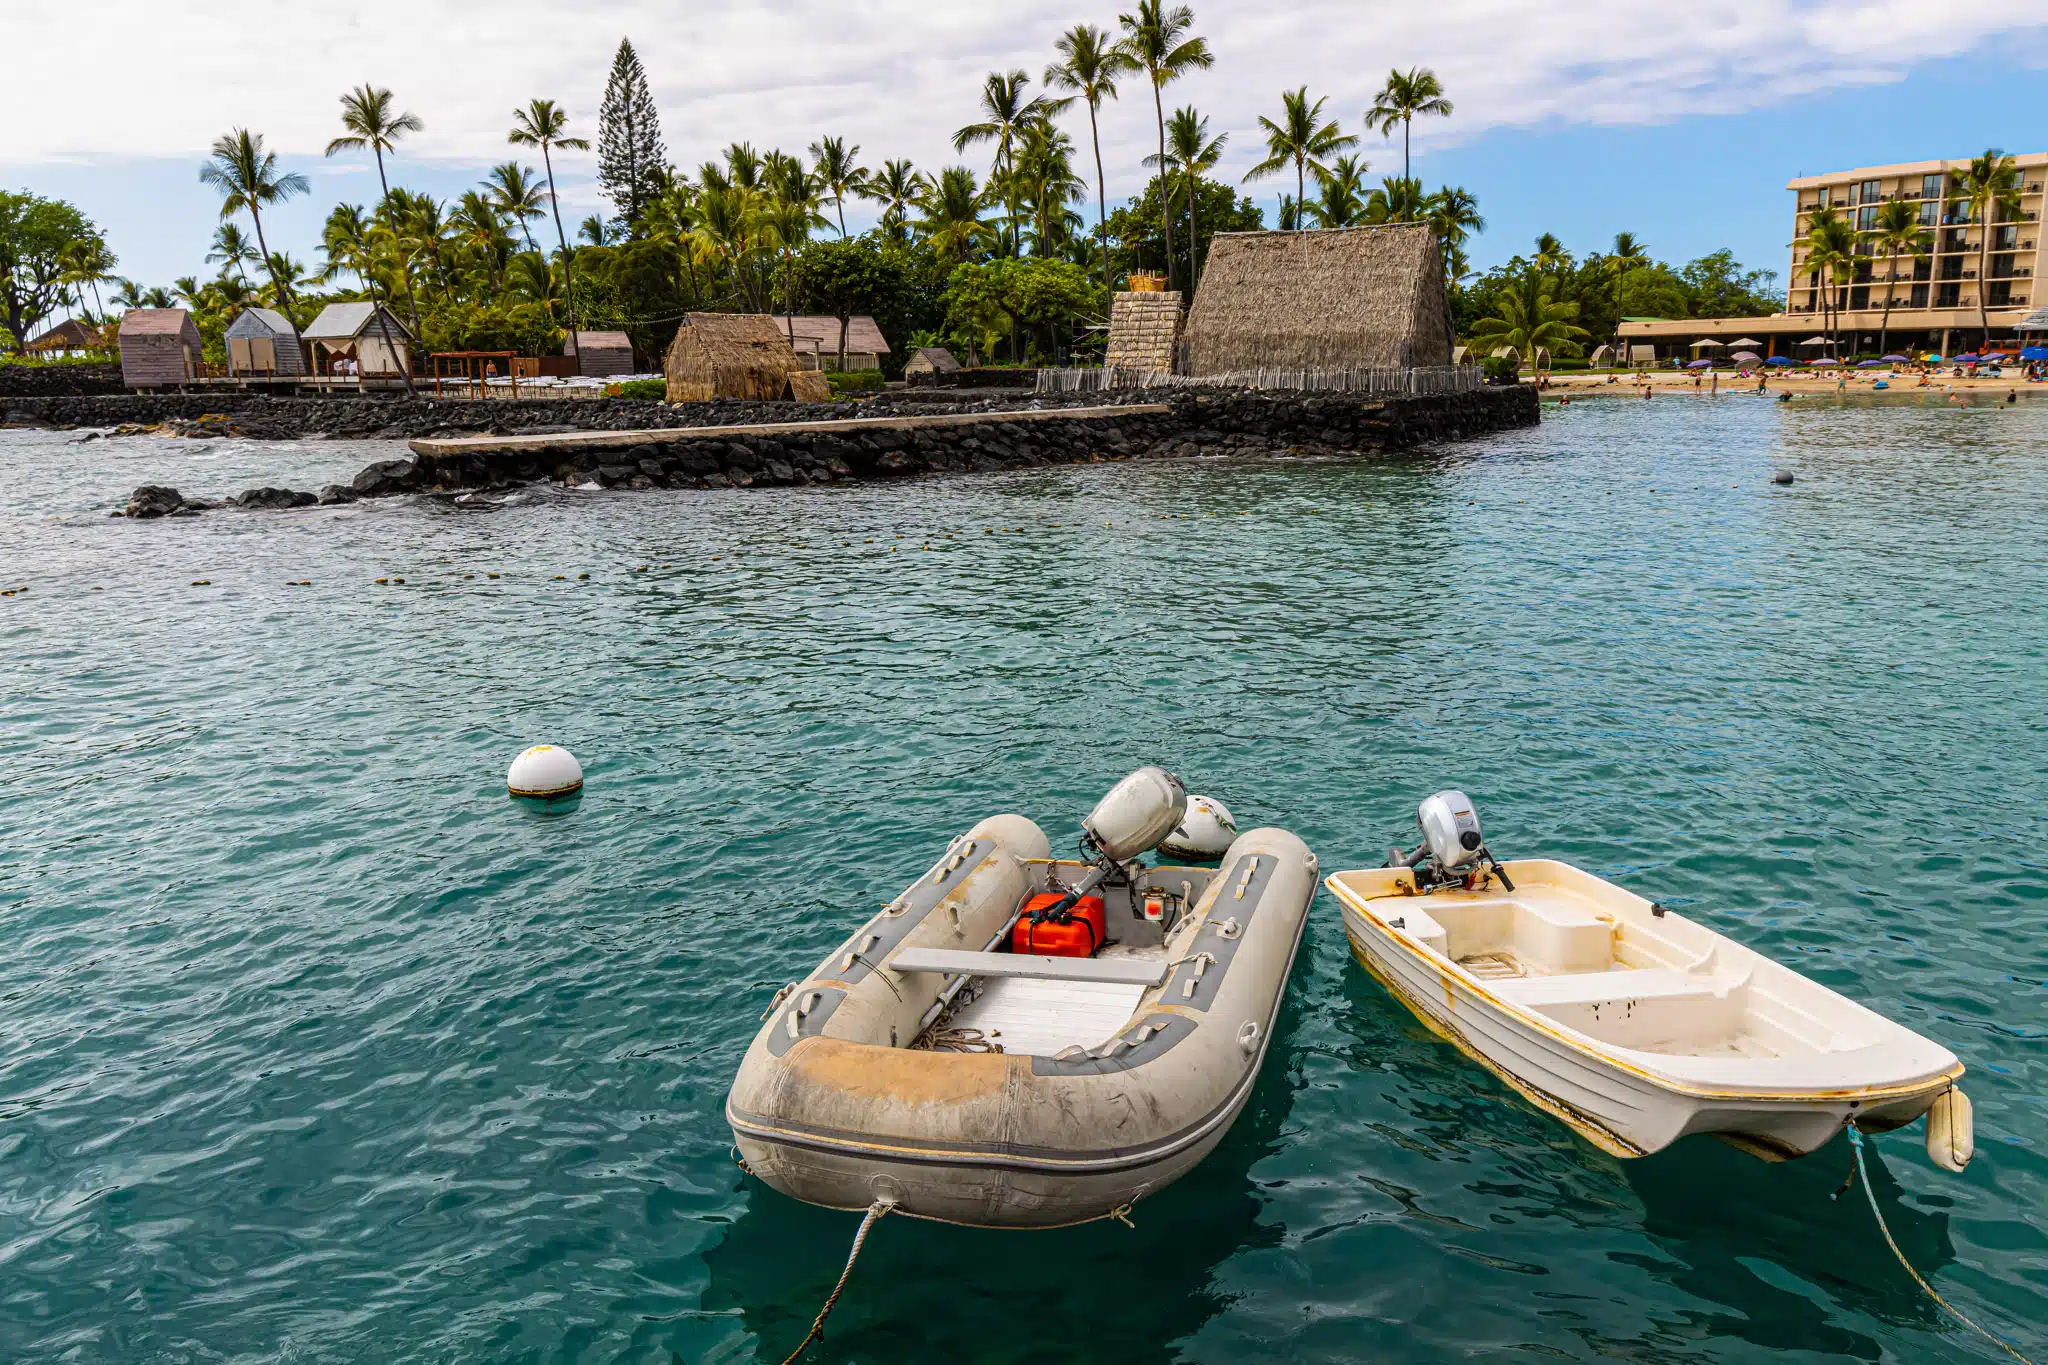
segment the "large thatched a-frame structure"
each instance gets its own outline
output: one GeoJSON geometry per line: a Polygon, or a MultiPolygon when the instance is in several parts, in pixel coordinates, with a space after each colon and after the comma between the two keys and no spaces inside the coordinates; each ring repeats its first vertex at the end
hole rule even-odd
{"type": "Polygon", "coordinates": [[[785,333],[770,316],[692,312],[678,330],[666,353],[664,369],[668,402],[709,401],[714,399],[823,401],[830,398],[829,385],[820,373],[803,371],[785,333]]]}
{"type": "Polygon", "coordinates": [[[1212,241],[1186,328],[1189,373],[1200,376],[1276,368],[1349,369],[1450,365],[1452,337],[1441,253],[1432,230],[1420,223],[1357,228],[1220,234],[1212,241]]]}

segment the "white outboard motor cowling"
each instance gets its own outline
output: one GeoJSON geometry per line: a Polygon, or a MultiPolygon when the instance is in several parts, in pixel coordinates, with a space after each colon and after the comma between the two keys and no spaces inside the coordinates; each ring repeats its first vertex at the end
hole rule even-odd
{"type": "Polygon", "coordinates": [[[1447,873],[1479,860],[1484,854],[1484,840],[1474,805],[1462,791],[1451,789],[1432,794],[1420,804],[1417,818],[1430,851],[1440,869],[1447,873]]]}
{"type": "Polygon", "coordinates": [[[1159,845],[1159,852],[1172,857],[1214,860],[1223,856],[1237,836],[1238,830],[1231,812],[1220,802],[1213,798],[1190,794],[1187,799],[1186,815],[1179,825],[1159,845]]]}
{"type": "Polygon", "coordinates": [[[1187,792],[1179,778],[1154,765],[1137,769],[1114,785],[1082,822],[1088,841],[1105,857],[1119,864],[1157,847],[1186,818],[1187,792]]]}

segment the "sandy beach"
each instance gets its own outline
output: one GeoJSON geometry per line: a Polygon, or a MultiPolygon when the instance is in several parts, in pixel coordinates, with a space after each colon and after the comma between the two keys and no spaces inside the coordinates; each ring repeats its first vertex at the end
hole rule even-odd
{"type": "MultiPolygon", "coordinates": [[[[1854,395],[1887,399],[1945,400],[1951,397],[1973,406],[2005,401],[2012,394],[2021,402],[2048,397],[2048,383],[2031,383],[2013,374],[2002,378],[1929,375],[1885,370],[1770,373],[1764,376],[1764,395],[1854,395]],[[1880,379],[1888,384],[1883,390],[1875,387],[1880,379]]],[[[1688,372],[1654,371],[1643,374],[1555,374],[1547,378],[1541,392],[1546,404],[1565,396],[1576,398],[1598,396],[1641,399],[1646,387],[1652,395],[1758,394],[1759,377],[1753,373],[1746,377],[1733,372],[1701,375],[1688,372]]]]}

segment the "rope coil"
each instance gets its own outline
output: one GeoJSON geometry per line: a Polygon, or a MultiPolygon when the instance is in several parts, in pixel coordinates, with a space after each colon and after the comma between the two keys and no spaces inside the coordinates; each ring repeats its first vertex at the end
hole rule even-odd
{"type": "MultiPolygon", "coordinates": [[[[1869,1177],[1863,1149],[1863,1136],[1852,1123],[1847,1129],[1851,1142],[1853,1161],[1852,1179],[1859,1178],[1878,1226],[1888,1246],[1900,1264],[1924,1293],[1956,1319],[2024,1365],[2035,1365],[2028,1358],[2003,1339],[1980,1326],[1942,1297],[1908,1261],[1892,1235],[1879,1207],[1869,1177]]],[[[1849,1181],[1845,1180],[1842,1190],[1837,1190],[1836,1198],[1848,1188],[1849,1181]]]]}
{"type": "Polygon", "coordinates": [[[878,1200],[869,1207],[853,1240],[845,1266],[837,1282],[815,1318],[807,1335],[795,1350],[784,1360],[783,1365],[793,1365],[813,1343],[823,1339],[825,1323],[844,1290],[870,1231],[877,1222],[895,1207],[892,1201],[878,1200]]]}

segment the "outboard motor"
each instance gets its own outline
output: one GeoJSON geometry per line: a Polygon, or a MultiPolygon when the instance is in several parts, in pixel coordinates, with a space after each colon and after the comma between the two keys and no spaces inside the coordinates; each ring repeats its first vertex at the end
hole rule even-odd
{"type": "Polygon", "coordinates": [[[1470,879],[1488,865],[1506,890],[1513,892],[1515,888],[1501,864],[1486,847],[1474,804],[1461,790],[1449,789],[1433,794],[1420,803],[1417,818],[1425,841],[1411,852],[1393,851],[1387,866],[1416,868],[1418,886],[1428,889],[1470,879]]]}
{"type": "Polygon", "coordinates": [[[1187,813],[1187,792],[1180,778],[1154,765],[1133,771],[1111,788],[1084,820],[1082,843],[1096,862],[1057,903],[1033,911],[1042,917],[1052,917],[1068,910],[1134,858],[1155,848],[1177,828],[1187,813]]]}

